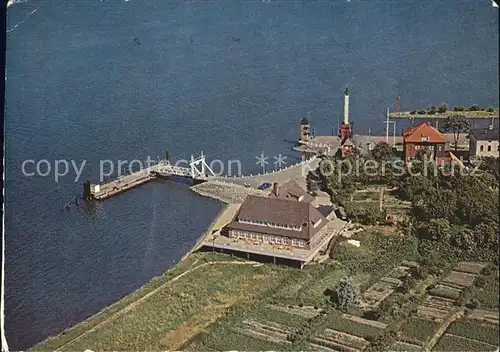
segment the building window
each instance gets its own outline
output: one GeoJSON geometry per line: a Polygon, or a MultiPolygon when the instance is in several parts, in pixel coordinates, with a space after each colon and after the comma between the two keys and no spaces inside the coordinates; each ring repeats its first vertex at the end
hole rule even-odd
{"type": "Polygon", "coordinates": [[[280,237],[276,237],[275,240],[276,244],[281,244],[281,238],[280,237]]]}
{"type": "Polygon", "coordinates": [[[489,153],[491,150],[491,145],[490,146],[489,144],[487,149],[489,153]]]}
{"type": "Polygon", "coordinates": [[[304,247],[305,245],[305,241],[303,240],[299,240],[299,245],[300,247],[304,247]]]}
{"type": "Polygon", "coordinates": [[[299,241],[296,239],[292,239],[292,245],[294,246],[298,246],[299,245],[299,241]]]}
{"type": "Polygon", "coordinates": [[[484,148],[483,145],[480,145],[480,152],[483,152],[484,148]]]}
{"type": "Polygon", "coordinates": [[[257,234],[257,238],[258,240],[262,240],[262,235],[261,234],[257,234]]]}

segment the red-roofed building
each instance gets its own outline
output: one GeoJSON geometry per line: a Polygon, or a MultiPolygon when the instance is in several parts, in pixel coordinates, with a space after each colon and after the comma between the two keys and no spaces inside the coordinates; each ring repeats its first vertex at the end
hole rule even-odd
{"type": "Polygon", "coordinates": [[[416,126],[403,131],[403,152],[405,165],[406,164],[415,157],[420,150],[426,150],[430,152],[432,157],[438,164],[447,163],[451,161],[450,154],[447,150],[449,142],[445,136],[438,130],[430,125],[429,122],[426,121],[416,126]]]}

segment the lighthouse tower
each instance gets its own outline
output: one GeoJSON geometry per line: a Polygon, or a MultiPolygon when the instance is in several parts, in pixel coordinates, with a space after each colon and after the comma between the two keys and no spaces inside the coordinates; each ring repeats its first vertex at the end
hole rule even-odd
{"type": "Polygon", "coordinates": [[[349,98],[348,89],[346,88],[344,92],[344,117],[343,122],[340,126],[340,132],[339,136],[342,144],[349,138],[351,138],[352,134],[352,127],[350,123],[349,122],[349,98]]]}

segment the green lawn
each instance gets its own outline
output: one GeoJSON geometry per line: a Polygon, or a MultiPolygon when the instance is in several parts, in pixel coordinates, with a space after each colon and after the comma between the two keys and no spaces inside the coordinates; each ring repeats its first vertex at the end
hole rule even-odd
{"type": "Polygon", "coordinates": [[[326,289],[333,290],[343,276],[346,276],[346,272],[332,266],[322,271],[322,275],[319,275],[302,287],[302,288],[297,294],[297,298],[301,303],[314,306],[323,306],[330,305],[329,298],[324,295],[326,289]]]}

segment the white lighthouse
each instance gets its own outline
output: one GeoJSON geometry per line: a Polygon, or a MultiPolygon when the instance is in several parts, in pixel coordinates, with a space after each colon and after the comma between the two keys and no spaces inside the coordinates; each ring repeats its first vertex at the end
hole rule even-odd
{"type": "Polygon", "coordinates": [[[350,123],[349,122],[349,95],[347,87],[344,92],[344,117],[343,122],[340,127],[340,132],[339,136],[341,140],[342,144],[348,137],[349,139],[352,135],[352,128],[350,123]]]}
{"type": "Polygon", "coordinates": [[[348,117],[349,113],[349,98],[348,89],[346,88],[344,92],[344,119],[343,124],[348,125],[349,123],[348,117]]]}

